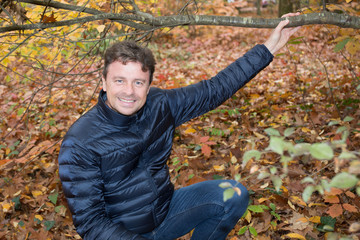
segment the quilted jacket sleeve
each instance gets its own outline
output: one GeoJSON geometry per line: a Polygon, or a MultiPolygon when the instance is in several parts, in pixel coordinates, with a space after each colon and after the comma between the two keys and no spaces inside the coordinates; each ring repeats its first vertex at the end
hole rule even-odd
{"type": "Polygon", "coordinates": [[[77,142],[76,138],[71,136],[67,136],[62,144],[59,156],[59,174],[62,182],[63,190],[68,202],[69,207],[73,215],[73,221],[78,233],[84,240],[98,240],[127,239],[131,240],[146,239],[141,236],[127,230],[121,225],[113,223],[105,214],[105,209],[103,191],[103,184],[99,164],[95,158],[91,155],[87,149],[77,142]]]}
{"type": "Polygon", "coordinates": [[[272,61],[273,56],[264,45],[257,45],[249,51],[243,56],[230,65],[215,76],[209,80],[202,81],[196,84],[181,88],[168,90],[166,92],[168,97],[171,110],[176,122],[176,127],[193,118],[201,115],[216,108],[229,98],[254,77],[272,61]]]}

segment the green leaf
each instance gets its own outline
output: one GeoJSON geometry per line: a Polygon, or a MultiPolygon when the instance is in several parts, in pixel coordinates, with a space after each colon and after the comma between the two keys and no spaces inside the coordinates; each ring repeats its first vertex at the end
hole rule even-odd
{"type": "Polygon", "coordinates": [[[346,126],[342,126],[338,128],[336,132],[336,133],[340,133],[346,131],[347,131],[347,127],[346,126]]]}
{"type": "Polygon", "coordinates": [[[302,194],[302,197],[305,202],[308,202],[310,200],[311,196],[313,193],[315,189],[313,185],[308,185],[310,186],[307,186],[304,190],[302,194]]]}
{"type": "Polygon", "coordinates": [[[293,150],[293,154],[296,156],[300,156],[308,153],[311,146],[311,144],[307,143],[299,143],[295,145],[293,150]]]}
{"type": "Polygon", "coordinates": [[[45,226],[47,231],[48,231],[55,225],[55,221],[45,221],[44,223],[44,227],[45,226]]]}
{"type": "Polygon", "coordinates": [[[306,177],[300,182],[303,183],[315,183],[314,179],[310,177],[306,177]]]}
{"type": "Polygon", "coordinates": [[[244,226],[241,228],[240,229],[237,234],[240,235],[242,235],[247,231],[248,227],[249,226],[244,226]]]}
{"type": "Polygon", "coordinates": [[[281,136],[278,130],[277,130],[273,128],[268,128],[264,130],[269,136],[281,136]]]}
{"type": "Polygon", "coordinates": [[[276,209],[276,205],[274,203],[270,203],[270,205],[269,205],[272,210],[275,211],[276,209]]]}
{"type": "Polygon", "coordinates": [[[295,128],[287,128],[286,130],[285,128],[284,135],[286,137],[287,137],[291,135],[295,132],[295,128]]]}
{"type": "Polygon", "coordinates": [[[338,121],[334,120],[332,122],[331,120],[328,124],[328,126],[338,125],[340,123],[338,121]]]}
{"type": "Polygon", "coordinates": [[[281,155],[283,155],[284,150],[283,145],[284,142],[283,139],[276,137],[271,137],[268,149],[272,150],[272,151],[281,155]]]}
{"type": "Polygon", "coordinates": [[[346,172],[342,172],[338,174],[331,180],[330,185],[332,187],[345,189],[347,188],[351,188],[355,186],[359,180],[356,176],[353,175],[346,172]]]}
{"type": "Polygon", "coordinates": [[[279,220],[281,220],[280,214],[279,216],[275,211],[271,211],[271,215],[272,215],[279,220]]]}
{"type": "Polygon", "coordinates": [[[249,226],[249,230],[252,235],[256,237],[258,234],[255,228],[251,226],[249,226]]]}
{"type": "Polygon", "coordinates": [[[19,116],[23,114],[25,110],[25,108],[19,108],[17,112],[17,116],[19,116]]]}
{"type": "Polygon", "coordinates": [[[259,179],[263,179],[269,177],[270,175],[271,174],[265,171],[261,171],[263,172],[260,172],[257,178],[259,179]]]}
{"type": "Polygon", "coordinates": [[[282,185],[282,179],[278,176],[274,176],[271,178],[276,191],[279,192],[282,185]]]}
{"type": "Polygon", "coordinates": [[[230,188],[226,189],[223,193],[223,201],[225,202],[233,197],[233,196],[235,192],[236,191],[232,188],[230,188]]]}
{"type": "Polygon", "coordinates": [[[259,160],[261,156],[261,152],[260,152],[256,150],[248,150],[250,151],[246,151],[243,156],[243,162],[245,162],[245,164],[252,158],[256,158],[254,159],[259,160]]]}
{"type": "Polygon", "coordinates": [[[332,191],[331,190],[331,186],[327,179],[322,179],[321,181],[321,185],[324,190],[328,192],[332,191]]]}
{"type": "Polygon", "coordinates": [[[347,151],[344,151],[340,154],[339,159],[353,159],[357,158],[355,154],[352,153],[347,151]]]}
{"type": "Polygon", "coordinates": [[[349,42],[350,38],[345,38],[345,39],[337,43],[337,44],[334,48],[334,52],[338,52],[342,50],[348,42],[349,42]]]}
{"type": "Polygon", "coordinates": [[[12,202],[14,202],[15,206],[15,209],[18,210],[21,208],[20,197],[21,196],[18,196],[14,198],[13,197],[12,202]]]}
{"type": "Polygon", "coordinates": [[[64,208],[66,207],[62,205],[60,205],[55,207],[55,212],[58,213],[64,208]]]}
{"type": "Polygon", "coordinates": [[[353,120],[354,120],[354,118],[349,116],[346,116],[343,121],[345,122],[349,122],[353,120]]]}
{"type": "Polygon", "coordinates": [[[265,210],[269,209],[267,206],[263,205],[249,205],[248,207],[248,211],[249,210],[255,213],[260,213],[264,212],[264,208],[265,210]]]}
{"type": "Polygon", "coordinates": [[[335,227],[336,219],[337,218],[333,218],[330,216],[322,216],[320,219],[321,224],[326,225],[327,225],[333,228],[335,227]]]}
{"type": "Polygon", "coordinates": [[[310,148],[310,153],[312,156],[313,157],[320,160],[330,160],[333,158],[334,154],[332,149],[328,144],[324,143],[314,143],[310,148]]]}
{"type": "Polygon", "coordinates": [[[56,205],[58,196],[58,193],[56,192],[48,196],[49,200],[55,205],[56,205]]]}

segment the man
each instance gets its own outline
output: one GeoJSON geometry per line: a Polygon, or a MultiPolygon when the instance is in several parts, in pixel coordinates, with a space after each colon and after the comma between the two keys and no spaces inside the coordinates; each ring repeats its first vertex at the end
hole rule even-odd
{"type": "Polygon", "coordinates": [[[164,240],[177,238],[194,229],[191,239],[225,239],[247,208],[249,198],[246,188],[236,181],[218,180],[201,182],[175,191],[170,181],[166,163],[171,151],[173,135],[176,127],[189,120],[207,112],[219,106],[272,61],[274,53],[284,46],[288,39],[298,29],[283,29],[289,20],[284,20],[276,28],[264,45],[258,45],[211,79],[182,88],[167,90],[150,87],[155,67],[155,61],[150,50],[127,41],[115,44],[106,51],[103,78],[103,88],[99,96],[98,104],[75,122],[68,132],[62,144],[59,156],[59,173],[77,231],[85,239],[159,239],[164,240]],[[239,188],[241,193],[227,201],[223,202],[223,190],[218,184],[227,181],[239,188]]]}

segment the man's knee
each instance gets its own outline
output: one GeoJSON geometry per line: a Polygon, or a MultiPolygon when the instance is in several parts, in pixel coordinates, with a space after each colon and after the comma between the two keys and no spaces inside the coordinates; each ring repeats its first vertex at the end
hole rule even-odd
{"type": "Polygon", "coordinates": [[[231,182],[235,191],[235,192],[232,198],[228,199],[225,203],[227,207],[232,214],[237,216],[239,218],[243,215],[246,210],[248,206],[249,200],[249,193],[247,189],[241,184],[235,181],[234,181],[232,182],[231,182]]]}

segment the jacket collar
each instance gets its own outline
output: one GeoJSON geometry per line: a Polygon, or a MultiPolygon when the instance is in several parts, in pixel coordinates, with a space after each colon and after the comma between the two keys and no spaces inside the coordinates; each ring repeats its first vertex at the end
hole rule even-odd
{"type": "Polygon", "coordinates": [[[130,116],[124,115],[117,112],[110,108],[106,103],[107,97],[106,93],[102,89],[99,94],[97,107],[106,119],[108,119],[112,124],[120,126],[126,126],[131,125],[131,124],[136,122],[141,116],[144,108],[142,108],[136,113],[130,116]]]}

